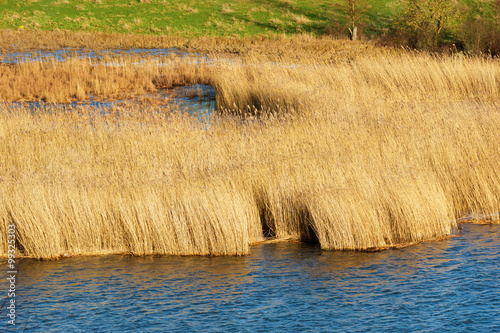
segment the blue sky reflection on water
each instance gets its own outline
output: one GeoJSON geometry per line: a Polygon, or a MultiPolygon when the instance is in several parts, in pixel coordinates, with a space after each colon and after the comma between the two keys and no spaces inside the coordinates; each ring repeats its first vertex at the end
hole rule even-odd
{"type": "MultiPolygon", "coordinates": [[[[297,243],[274,243],[255,246],[248,257],[145,257],[113,256],[68,258],[60,261],[46,261],[24,260],[20,265],[18,287],[18,329],[24,327],[26,332],[115,332],[119,331],[156,332],[281,332],[494,332],[500,330],[500,248],[499,244],[500,225],[464,225],[462,235],[445,241],[426,243],[403,249],[372,253],[323,251],[309,245],[297,243]]],[[[1,330],[8,329],[5,319],[0,325],[1,330]]]]}

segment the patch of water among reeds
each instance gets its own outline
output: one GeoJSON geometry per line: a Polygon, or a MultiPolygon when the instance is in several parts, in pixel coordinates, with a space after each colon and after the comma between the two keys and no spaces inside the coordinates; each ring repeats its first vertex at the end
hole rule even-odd
{"type": "Polygon", "coordinates": [[[155,93],[149,93],[130,99],[108,100],[102,100],[93,95],[89,95],[88,99],[80,101],[74,101],[67,103],[52,103],[41,101],[1,103],[6,107],[13,110],[22,108],[27,109],[34,113],[41,111],[50,113],[63,111],[68,112],[87,110],[104,114],[111,113],[120,114],[116,112],[128,108],[135,108],[150,109],[152,108],[169,112],[181,112],[186,113],[195,117],[200,121],[204,121],[211,116],[216,108],[216,95],[215,88],[202,84],[190,85],[192,86],[178,87],[171,89],[161,89],[155,93]]]}
{"type": "Polygon", "coordinates": [[[101,60],[107,58],[121,56],[126,56],[144,58],[169,58],[176,57],[199,56],[193,53],[188,53],[177,48],[167,48],[145,49],[138,48],[126,49],[113,49],[97,51],[91,50],[84,48],[77,49],[73,48],[61,48],[63,49],[51,50],[36,50],[20,52],[4,53],[0,53],[0,63],[15,64],[24,62],[43,61],[57,61],[59,62],[75,58],[101,60]]]}

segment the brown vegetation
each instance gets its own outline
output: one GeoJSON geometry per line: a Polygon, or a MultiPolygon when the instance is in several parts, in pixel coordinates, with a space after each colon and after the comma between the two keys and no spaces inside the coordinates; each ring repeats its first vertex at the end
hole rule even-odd
{"type": "Polygon", "coordinates": [[[98,61],[91,59],[71,59],[61,62],[53,60],[28,62],[17,64],[0,64],[0,101],[34,101],[41,100],[53,103],[62,103],[74,100],[86,100],[91,96],[98,99],[106,99],[129,98],[162,89],[198,83],[208,84],[210,79],[208,72],[207,65],[200,63],[200,60],[189,58],[172,58],[161,62],[135,57],[114,57],[98,61]]]}
{"type": "Polygon", "coordinates": [[[111,34],[99,32],[42,31],[30,30],[0,30],[0,49],[2,53],[27,51],[28,50],[51,50],[65,48],[84,48],[97,51],[112,49],[151,48],[178,48],[188,52],[203,54],[211,53],[224,54],[235,54],[239,57],[246,56],[264,56],[274,60],[286,56],[289,60],[294,59],[305,61],[309,58],[315,62],[319,59],[333,60],[338,59],[343,60],[356,57],[362,54],[368,53],[372,54],[382,52],[382,49],[375,47],[372,43],[364,42],[353,42],[345,40],[340,40],[329,37],[314,38],[306,34],[292,37],[278,36],[236,37],[232,38],[224,37],[198,37],[189,39],[172,36],[161,36],[126,34],[111,34]]]}
{"type": "MultiPolygon", "coordinates": [[[[268,237],[318,242],[323,249],[360,250],[381,249],[450,236],[456,227],[456,218],[475,213],[498,217],[500,210],[500,135],[499,90],[500,66],[497,61],[471,58],[439,57],[401,52],[377,51],[376,55],[365,54],[327,61],[322,57],[297,60],[296,55],[282,56],[279,63],[265,56],[248,56],[236,62],[220,59],[201,69],[193,81],[203,77],[217,88],[218,117],[212,117],[210,125],[198,123],[193,117],[151,109],[147,111],[132,108],[119,114],[13,111],[4,106],[0,113],[0,223],[1,254],[6,255],[7,224],[16,224],[19,249],[23,255],[36,258],[55,258],[67,255],[108,253],[206,255],[246,254],[250,245],[268,237]],[[235,111],[245,117],[234,117],[235,111]]],[[[104,67],[103,81],[115,71],[128,81],[130,73],[162,70],[146,60],[141,66],[124,63],[121,69],[104,67]]],[[[52,64],[54,72],[65,66],[91,66],[88,60],[52,64]]],[[[18,67],[50,69],[38,63],[18,67]]],[[[150,77],[144,74],[152,89],[158,88],[150,77]]],[[[156,75],[156,81],[171,72],[166,70],[156,75]]],[[[84,83],[95,80],[82,75],[84,83]]],[[[116,91],[127,88],[117,83],[116,91]]],[[[60,79],[53,76],[54,85],[60,79]]]]}

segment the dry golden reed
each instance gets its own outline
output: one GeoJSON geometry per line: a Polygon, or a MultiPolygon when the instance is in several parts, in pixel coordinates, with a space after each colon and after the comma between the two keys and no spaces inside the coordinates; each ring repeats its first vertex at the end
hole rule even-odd
{"type": "MultiPolygon", "coordinates": [[[[451,236],[456,228],[456,218],[475,213],[497,217],[500,210],[500,121],[499,94],[500,64],[495,60],[387,52],[334,61],[322,58],[299,61],[294,55],[271,61],[264,56],[249,56],[239,60],[217,59],[204,69],[208,82],[216,87],[219,112],[208,125],[197,121],[194,117],[152,108],[147,111],[132,107],[117,114],[104,115],[97,112],[79,112],[14,110],[4,106],[0,114],[0,253],[6,255],[7,224],[15,224],[20,253],[33,258],[57,258],[67,255],[110,253],[204,255],[239,255],[248,253],[250,245],[268,237],[316,242],[324,249],[357,250],[383,249],[451,236]]],[[[131,74],[134,64],[124,64],[120,71],[131,74]]],[[[86,65],[84,61],[53,66],[86,65]]],[[[139,72],[148,70],[149,63],[145,62],[139,72]]],[[[155,77],[160,83],[166,71],[155,77]]]]}
{"type": "Polygon", "coordinates": [[[95,99],[109,99],[130,98],[156,92],[160,89],[164,89],[198,83],[208,84],[210,78],[207,65],[202,63],[204,59],[178,58],[166,59],[162,62],[135,57],[122,57],[105,58],[99,61],[91,59],[71,59],[59,62],[53,59],[42,61],[25,62],[18,64],[0,64],[0,75],[2,79],[0,83],[0,101],[36,101],[40,100],[51,103],[61,103],[86,100],[91,96],[95,99]]]}

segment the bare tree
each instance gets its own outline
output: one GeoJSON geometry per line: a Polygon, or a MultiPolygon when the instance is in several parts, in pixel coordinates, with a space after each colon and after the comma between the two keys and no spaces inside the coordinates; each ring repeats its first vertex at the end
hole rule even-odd
{"type": "Polygon", "coordinates": [[[364,23],[366,10],[368,9],[368,5],[366,4],[365,0],[344,0],[345,13],[349,21],[349,28],[350,36],[352,40],[358,40],[358,29],[360,24],[364,23]]]}

